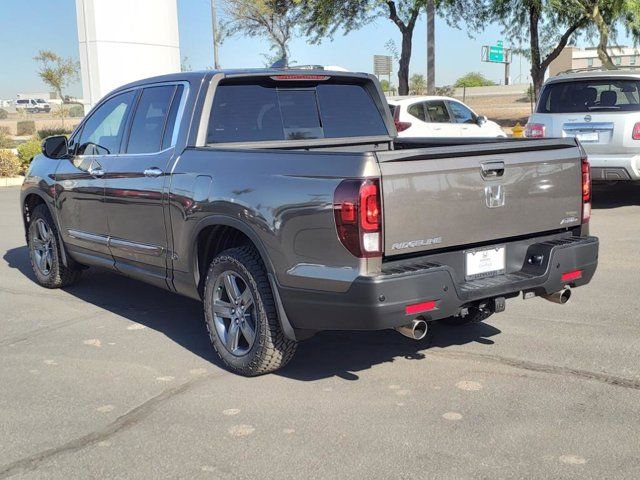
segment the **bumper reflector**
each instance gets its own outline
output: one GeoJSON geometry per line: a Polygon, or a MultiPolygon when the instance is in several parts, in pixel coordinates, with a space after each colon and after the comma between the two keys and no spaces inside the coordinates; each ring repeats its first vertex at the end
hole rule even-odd
{"type": "Polygon", "coordinates": [[[575,270],[573,271],[567,272],[562,274],[561,278],[561,282],[567,282],[575,280],[582,278],[582,270],[575,270]]]}
{"type": "Polygon", "coordinates": [[[408,305],[404,308],[407,315],[410,315],[434,310],[436,307],[436,301],[429,301],[416,304],[408,305]]]}

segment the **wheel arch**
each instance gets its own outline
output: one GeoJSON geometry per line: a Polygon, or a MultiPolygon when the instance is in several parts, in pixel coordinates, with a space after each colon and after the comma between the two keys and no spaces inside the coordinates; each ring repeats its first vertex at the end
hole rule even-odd
{"type": "Polygon", "coordinates": [[[69,266],[69,261],[65,246],[62,240],[61,230],[54,211],[53,210],[50,202],[40,190],[34,189],[30,189],[23,193],[21,203],[21,211],[23,223],[25,231],[25,240],[28,245],[28,231],[32,215],[35,209],[40,205],[45,205],[55,225],[57,234],[57,239],[60,247],[63,265],[67,267],[69,266]]]}

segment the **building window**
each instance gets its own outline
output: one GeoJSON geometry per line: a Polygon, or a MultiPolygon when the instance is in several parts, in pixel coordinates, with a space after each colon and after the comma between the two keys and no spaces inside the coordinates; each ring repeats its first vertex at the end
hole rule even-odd
{"type": "Polygon", "coordinates": [[[593,67],[594,59],[592,58],[588,58],[587,63],[588,63],[588,67],[593,67]]]}
{"type": "Polygon", "coordinates": [[[614,58],[615,64],[616,66],[620,66],[622,62],[622,58],[620,57],[616,57],[614,58]]]}
{"type": "Polygon", "coordinates": [[[636,58],[638,58],[634,55],[633,55],[631,56],[630,57],[630,65],[636,65],[636,58]]]}

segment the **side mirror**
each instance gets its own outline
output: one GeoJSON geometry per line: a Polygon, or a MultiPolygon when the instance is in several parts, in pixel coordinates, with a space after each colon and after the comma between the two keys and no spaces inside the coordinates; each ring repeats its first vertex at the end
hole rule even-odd
{"type": "Polygon", "coordinates": [[[483,115],[479,115],[476,119],[476,122],[478,126],[482,126],[483,125],[488,121],[487,117],[483,115]]]}
{"type": "Polygon", "coordinates": [[[68,145],[68,141],[66,136],[61,135],[59,136],[53,136],[45,138],[42,144],[42,153],[47,157],[53,159],[58,159],[65,158],[69,153],[68,145]]]}

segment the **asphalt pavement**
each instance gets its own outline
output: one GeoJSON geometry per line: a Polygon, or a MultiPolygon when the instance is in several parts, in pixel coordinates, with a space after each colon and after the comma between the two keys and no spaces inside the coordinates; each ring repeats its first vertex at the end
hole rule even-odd
{"type": "Polygon", "coordinates": [[[507,301],[507,310],[476,326],[438,327],[432,343],[414,342],[392,331],[365,333],[327,332],[301,344],[292,363],[278,373],[251,379],[235,376],[221,368],[207,339],[200,303],[103,271],[90,269],[79,284],[64,290],[47,290],[37,286],[29,264],[19,209],[17,188],[0,188],[0,479],[117,479],[184,478],[254,479],[323,478],[339,479],[560,478],[640,478],[640,188],[617,186],[596,189],[591,231],[601,239],[600,265],[592,284],[575,290],[569,304],[561,306],[540,299],[507,301]]]}

